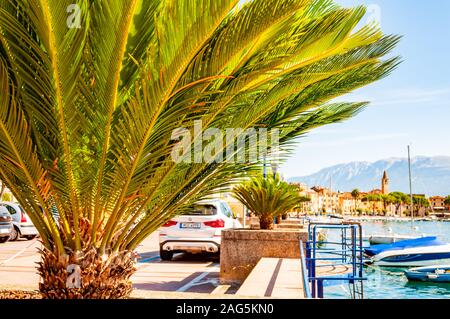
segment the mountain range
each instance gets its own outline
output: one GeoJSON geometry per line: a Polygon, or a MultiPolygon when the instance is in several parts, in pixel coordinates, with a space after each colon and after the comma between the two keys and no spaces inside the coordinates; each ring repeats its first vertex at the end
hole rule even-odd
{"type": "MultiPolygon", "coordinates": [[[[310,187],[315,186],[322,186],[329,187],[331,178],[331,187],[335,191],[347,192],[357,188],[361,191],[367,191],[381,187],[381,179],[385,170],[387,171],[389,179],[389,190],[409,193],[408,162],[407,158],[390,158],[372,162],[353,162],[337,165],[323,169],[309,176],[295,177],[287,179],[292,182],[301,182],[306,184],[310,187]]],[[[412,189],[414,194],[425,194],[429,196],[437,195],[446,196],[450,194],[450,156],[437,156],[433,157],[421,156],[411,158],[412,182],[412,189]]]]}

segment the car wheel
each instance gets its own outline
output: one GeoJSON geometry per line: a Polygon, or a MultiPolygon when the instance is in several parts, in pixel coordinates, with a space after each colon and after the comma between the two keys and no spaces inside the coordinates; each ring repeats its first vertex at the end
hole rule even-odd
{"type": "Polygon", "coordinates": [[[173,253],[172,251],[168,251],[160,250],[160,258],[164,261],[171,261],[173,257],[173,253]]]}
{"type": "Polygon", "coordinates": [[[17,227],[13,227],[13,228],[10,234],[9,239],[10,241],[14,241],[18,240],[19,236],[19,231],[15,228],[17,227]]]}
{"type": "Polygon", "coordinates": [[[23,237],[26,238],[28,240],[32,240],[38,237],[36,236],[38,235],[28,235],[23,237]]]}
{"type": "Polygon", "coordinates": [[[0,243],[4,243],[8,241],[9,240],[9,236],[4,236],[6,237],[0,237],[0,243]]]}

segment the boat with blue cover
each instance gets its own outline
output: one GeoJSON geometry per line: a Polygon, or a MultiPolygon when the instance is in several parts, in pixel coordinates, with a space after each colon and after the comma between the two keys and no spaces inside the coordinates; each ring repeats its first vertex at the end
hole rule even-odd
{"type": "Polygon", "coordinates": [[[391,244],[372,245],[369,247],[364,249],[365,254],[369,256],[374,256],[381,253],[385,251],[402,249],[419,247],[444,245],[447,244],[439,240],[438,240],[436,236],[430,236],[418,238],[399,241],[391,244]]]}
{"type": "Polygon", "coordinates": [[[450,264],[446,265],[438,265],[425,267],[421,267],[408,269],[405,273],[406,277],[411,281],[439,282],[450,282],[450,264]]]}

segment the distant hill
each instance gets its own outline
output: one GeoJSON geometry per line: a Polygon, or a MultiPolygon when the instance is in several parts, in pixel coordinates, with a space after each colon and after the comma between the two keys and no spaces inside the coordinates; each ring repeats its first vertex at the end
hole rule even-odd
{"type": "MultiPolygon", "coordinates": [[[[306,183],[309,187],[316,186],[329,186],[330,176],[332,177],[332,188],[336,191],[350,191],[357,188],[361,191],[366,191],[381,187],[381,179],[384,169],[388,172],[390,191],[396,191],[409,192],[408,167],[408,162],[406,158],[390,158],[371,163],[367,162],[352,162],[345,164],[341,164],[323,169],[316,173],[308,176],[290,178],[289,181],[306,183]]],[[[421,156],[411,159],[413,187],[413,193],[418,194],[425,194],[428,196],[437,195],[446,196],[450,194],[450,157],[446,156],[427,157],[421,156]]]]}

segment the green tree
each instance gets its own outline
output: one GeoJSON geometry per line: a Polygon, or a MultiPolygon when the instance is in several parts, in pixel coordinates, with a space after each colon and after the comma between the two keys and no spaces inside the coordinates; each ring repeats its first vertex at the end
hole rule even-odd
{"type": "Polygon", "coordinates": [[[249,145],[268,149],[267,159],[286,154],[296,138],[317,127],[347,119],[363,109],[368,103],[331,103],[334,98],[383,78],[398,65],[398,58],[383,59],[397,44],[400,37],[385,35],[373,24],[356,29],[365,16],[365,7],[343,8],[329,1],[295,0],[254,0],[239,5],[239,0],[145,1],[80,1],[78,26],[68,25],[67,1],[45,0],[13,1],[0,0],[0,177],[27,212],[41,235],[43,246],[38,272],[41,278],[40,291],[45,298],[115,298],[128,296],[132,286],[129,278],[133,272],[133,250],[150,234],[172,217],[184,212],[196,201],[238,181],[260,162],[260,158],[245,162],[219,160],[227,155],[250,153],[249,145]],[[204,160],[197,149],[209,146],[202,133],[223,132],[228,128],[279,129],[279,146],[274,149],[244,137],[245,145],[218,137],[219,146],[211,151],[213,160],[204,160]],[[68,264],[79,264],[83,281],[78,289],[66,287],[68,264]]]}
{"type": "Polygon", "coordinates": [[[416,208],[414,209],[418,212],[423,208],[428,209],[431,205],[428,199],[424,196],[418,195],[414,195],[413,198],[414,205],[416,208]]]}
{"type": "Polygon", "coordinates": [[[362,199],[362,201],[367,202],[369,202],[370,207],[371,205],[372,215],[374,215],[377,213],[376,210],[376,203],[382,201],[382,196],[378,194],[366,194],[362,199]]]}
{"type": "Polygon", "coordinates": [[[389,194],[383,194],[381,195],[381,199],[383,202],[383,208],[387,213],[387,206],[395,203],[397,199],[391,195],[389,194]]]}
{"type": "Polygon", "coordinates": [[[401,206],[406,204],[410,204],[410,198],[408,195],[401,192],[393,192],[389,194],[392,200],[392,202],[395,206],[395,214],[397,215],[399,214],[399,210],[401,206]]]}
{"type": "Polygon", "coordinates": [[[274,217],[278,217],[291,211],[298,205],[301,200],[301,197],[296,186],[281,180],[278,176],[274,177],[271,175],[265,178],[262,174],[252,178],[248,181],[234,187],[233,192],[234,197],[247,207],[254,214],[260,218],[260,229],[272,229],[274,217]]]}
{"type": "Polygon", "coordinates": [[[360,197],[360,193],[359,189],[353,189],[351,193],[351,195],[354,201],[354,209],[356,213],[357,210],[357,201],[358,201],[360,197]]]}
{"type": "Polygon", "coordinates": [[[450,195],[446,197],[444,201],[444,204],[448,206],[450,206],[450,195]]]}

